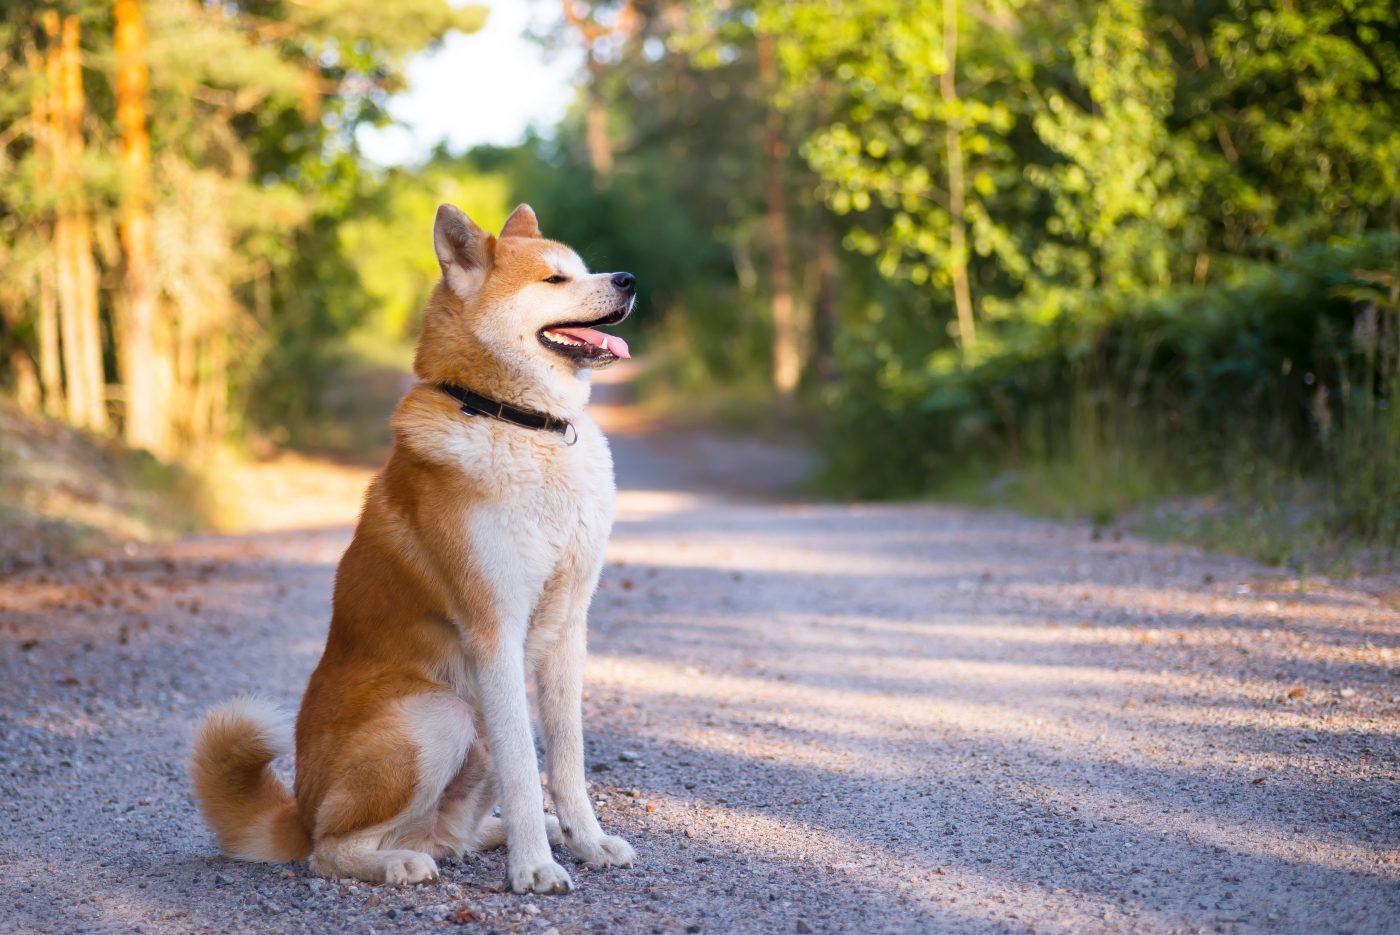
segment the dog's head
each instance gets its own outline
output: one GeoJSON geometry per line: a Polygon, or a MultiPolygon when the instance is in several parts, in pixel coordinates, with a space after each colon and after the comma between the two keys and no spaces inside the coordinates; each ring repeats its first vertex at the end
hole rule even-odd
{"type": "Polygon", "coordinates": [[[484,366],[508,373],[514,380],[535,381],[547,385],[586,369],[603,367],[630,355],[624,340],[596,329],[623,321],[635,306],[636,280],[630,273],[591,273],[572,248],[542,237],[535,214],[527,204],[516,207],[497,238],[487,233],[456,207],[444,204],[438,208],[434,229],[434,248],[443,276],[429,308],[419,349],[419,374],[426,379],[447,380],[443,368],[478,372],[484,366]]]}

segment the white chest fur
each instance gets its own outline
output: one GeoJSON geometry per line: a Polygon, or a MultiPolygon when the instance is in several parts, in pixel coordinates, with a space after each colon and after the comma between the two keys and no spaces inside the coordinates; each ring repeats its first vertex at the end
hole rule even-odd
{"type": "Polygon", "coordinates": [[[500,423],[484,424],[474,419],[454,426],[444,447],[453,462],[486,496],[473,504],[464,517],[477,568],[487,580],[503,625],[529,627],[546,589],[558,581],[595,576],[612,524],[615,492],[611,459],[605,437],[590,419],[579,419],[577,444],[567,445],[560,437],[500,423]]]}

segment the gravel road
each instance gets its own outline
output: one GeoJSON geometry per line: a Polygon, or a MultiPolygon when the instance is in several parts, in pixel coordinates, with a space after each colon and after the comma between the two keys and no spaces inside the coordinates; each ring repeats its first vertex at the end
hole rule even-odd
{"type": "Polygon", "coordinates": [[[641,858],[635,870],[575,871],[578,892],[564,898],[504,895],[502,855],[446,866],[440,884],[403,889],[313,878],[303,866],[238,865],[219,858],[192,805],[183,771],[191,730],[206,705],[254,689],[294,705],[321,648],[334,566],[350,535],[345,525],[191,540],[72,566],[33,570],[0,580],[0,930],[18,932],[705,932],[1195,932],[1400,933],[1400,605],[1358,586],[1299,579],[1243,561],[1011,516],[922,505],[812,504],[771,498],[801,471],[805,459],[774,447],[656,429],[622,405],[599,406],[614,435],[623,493],[606,576],[594,606],[586,708],[590,776],[603,825],[630,838],[641,858]]]}

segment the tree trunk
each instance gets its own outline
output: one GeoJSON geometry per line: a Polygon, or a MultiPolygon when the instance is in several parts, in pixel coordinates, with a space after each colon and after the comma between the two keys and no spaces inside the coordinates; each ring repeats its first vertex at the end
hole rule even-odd
{"type": "MultiPolygon", "coordinates": [[[[49,238],[50,248],[47,255],[41,258],[38,269],[38,308],[37,329],[39,374],[44,410],[49,416],[57,418],[64,414],[63,378],[60,355],[54,257],[57,252],[52,221],[46,218],[41,225],[40,235],[49,238]]],[[[52,191],[53,135],[47,88],[40,86],[31,98],[31,108],[36,169],[35,178],[36,190],[44,195],[52,191]]],[[[38,74],[43,66],[32,52],[26,56],[31,74],[38,74]]]]}
{"type": "Polygon", "coordinates": [[[10,358],[11,370],[14,376],[14,393],[16,403],[23,412],[34,414],[40,412],[42,405],[42,397],[39,379],[32,360],[23,348],[17,346],[11,349],[10,358]]]}
{"type": "Polygon", "coordinates": [[[39,358],[39,376],[42,389],[44,412],[51,417],[58,418],[64,414],[64,398],[59,339],[58,312],[55,284],[55,270],[50,260],[46,257],[39,267],[39,313],[37,323],[37,331],[39,358]]]}
{"type": "Polygon", "coordinates": [[[766,34],[758,37],[758,57],[760,80],[764,88],[767,102],[764,143],[766,166],[766,207],[770,243],[773,329],[773,384],[780,397],[788,398],[795,392],[800,376],[800,359],[790,272],[790,239],[787,219],[783,164],[786,148],[781,133],[781,117],[774,103],[777,86],[777,78],[774,37],[766,34]]]}
{"type": "Polygon", "coordinates": [[[586,116],[586,142],[590,165],[593,171],[595,184],[601,188],[613,171],[613,147],[607,124],[606,102],[603,96],[601,81],[605,66],[598,54],[599,42],[605,38],[629,32],[635,24],[636,14],[629,0],[621,4],[617,11],[616,20],[612,25],[606,25],[597,18],[596,3],[584,4],[577,0],[563,0],[562,9],[565,21],[579,31],[584,44],[588,77],[586,116]]]}
{"type": "Polygon", "coordinates": [[[118,329],[118,361],[125,392],[124,430],[127,443],[166,458],[171,454],[166,400],[161,398],[158,370],[162,366],[155,343],[156,305],[151,210],[150,146],[147,125],[147,97],[146,34],[139,0],[115,0],[114,9],[117,74],[117,121],[121,135],[122,196],[120,212],[120,235],[125,260],[120,321],[118,329]]]}
{"type": "MultiPolygon", "coordinates": [[[[86,211],[80,162],[83,150],[82,127],[84,110],[78,20],[72,15],[61,21],[61,40],[50,63],[51,92],[57,96],[57,106],[52,107],[54,122],[54,176],[59,205],[54,244],[61,257],[58,292],[62,316],[61,327],[69,419],[78,426],[100,431],[106,429],[105,387],[97,293],[97,276],[91,248],[91,227],[86,211]]],[[[45,13],[45,28],[51,41],[59,37],[59,17],[53,10],[45,13]]]]}
{"type": "Polygon", "coordinates": [[[976,338],[973,305],[968,277],[965,214],[965,186],[961,140],[961,116],[957,113],[956,60],[958,37],[956,0],[943,0],[945,66],[940,78],[940,92],[947,109],[946,144],[949,172],[949,208],[951,220],[950,243],[950,272],[953,283],[960,344],[964,351],[974,346],[976,338]]]}
{"type": "Polygon", "coordinates": [[[603,64],[597,57],[594,44],[590,41],[587,51],[587,68],[589,75],[588,99],[586,120],[587,144],[591,167],[598,182],[603,182],[611,175],[613,167],[613,148],[607,125],[607,113],[601,87],[603,64]]]}
{"type": "Polygon", "coordinates": [[[81,377],[80,343],[77,329],[78,315],[78,275],[75,265],[69,189],[71,185],[70,151],[65,93],[65,60],[61,44],[62,24],[57,10],[47,10],[43,15],[43,24],[48,42],[45,54],[46,87],[49,97],[48,109],[52,191],[54,196],[53,253],[62,359],[65,382],[64,400],[67,420],[73,424],[81,424],[89,407],[86,395],[86,384],[81,377]]]}
{"type": "Polygon", "coordinates": [[[818,278],[815,311],[813,350],[812,359],[817,378],[823,384],[833,383],[837,376],[835,358],[835,339],[839,324],[839,274],[834,233],[828,220],[824,217],[818,224],[816,231],[815,258],[816,273],[818,278]]]}

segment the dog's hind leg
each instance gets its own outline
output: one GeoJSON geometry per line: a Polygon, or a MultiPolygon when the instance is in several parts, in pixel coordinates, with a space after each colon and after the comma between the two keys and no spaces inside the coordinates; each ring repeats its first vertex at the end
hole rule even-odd
{"type": "Polygon", "coordinates": [[[395,884],[410,884],[437,880],[438,866],[429,854],[418,850],[382,847],[387,831],[384,825],[346,834],[329,836],[318,841],[312,859],[312,868],[322,876],[351,877],[368,882],[395,884]]]}
{"type": "Polygon", "coordinates": [[[477,742],[471,747],[461,768],[444,791],[438,808],[432,846],[429,851],[434,857],[459,856],[488,849],[480,846],[481,829],[493,810],[496,797],[490,754],[484,744],[477,742]]]}
{"type": "Polygon", "coordinates": [[[375,722],[345,745],[356,757],[346,763],[316,813],[312,870],[325,876],[348,876],[367,881],[402,884],[435,880],[439,872],[432,851],[439,850],[439,856],[455,848],[438,849],[442,800],[449,785],[461,772],[475,735],[467,705],[451,693],[436,692],[408,697],[396,705],[392,714],[375,722]]]}

